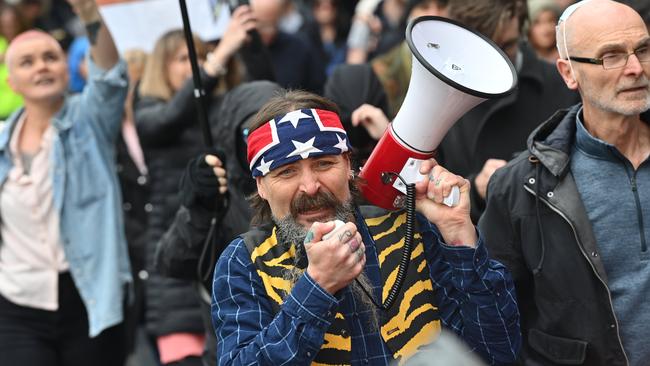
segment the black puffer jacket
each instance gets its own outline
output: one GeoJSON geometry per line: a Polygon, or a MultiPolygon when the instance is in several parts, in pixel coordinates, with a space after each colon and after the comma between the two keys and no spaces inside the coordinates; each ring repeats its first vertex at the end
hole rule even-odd
{"type": "MultiPolygon", "coordinates": [[[[210,212],[199,202],[180,207],[173,222],[159,243],[156,255],[156,266],[168,276],[193,280],[199,279],[204,286],[204,308],[209,309],[210,295],[212,291],[212,276],[217,259],[225,247],[238,235],[248,230],[252,213],[246,197],[256,189],[255,182],[251,176],[246,157],[246,142],[247,132],[245,125],[263,104],[280,88],[277,84],[266,81],[255,81],[241,85],[226,94],[220,106],[213,105],[210,111],[210,122],[217,147],[225,152],[225,165],[228,176],[228,205],[217,212],[210,212]]],[[[213,332],[208,332],[207,350],[203,360],[208,364],[216,364],[216,340],[213,332]]],[[[204,312],[206,328],[211,328],[211,318],[208,310],[204,312]]]]}
{"type": "Polygon", "coordinates": [[[197,268],[201,254],[206,249],[208,256],[202,266],[202,280],[211,294],[211,274],[219,254],[236,236],[248,230],[252,213],[246,197],[256,189],[255,182],[251,176],[246,157],[246,133],[245,124],[257,111],[280,87],[276,84],[266,81],[257,81],[243,84],[227,93],[219,107],[215,106],[210,113],[213,135],[219,149],[226,152],[225,166],[228,174],[228,206],[225,212],[209,212],[198,202],[187,207],[181,206],[173,223],[159,244],[156,258],[156,262],[161,271],[170,276],[189,279],[197,279],[197,268]],[[203,248],[206,241],[212,248],[203,248]],[[220,222],[212,221],[216,218],[220,218],[220,222]]]}
{"type": "MultiPolygon", "coordinates": [[[[150,175],[151,190],[147,232],[146,266],[148,273],[148,279],[145,285],[147,330],[153,337],[178,332],[204,333],[204,329],[199,308],[198,296],[196,290],[191,282],[162,276],[154,266],[154,255],[157,242],[171,224],[180,205],[177,194],[179,181],[187,162],[202,150],[201,132],[194,108],[192,80],[188,80],[169,102],[153,98],[142,98],[135,103],[135,121],[150,175]]],[[[218,81],[203,74],[205,90],[212,90],[218,81]]]]}
{"type": "MultiPolygon", "coordinates": [[[[517,292],[523,339],[521,362],[526,365],[564,365],[615,366],[628,364],[622,346],[607,283],[607,278],[590,222],[570,170],[571,147],[575,138],[577,105],[571,109],[560,111],[536,130],[528,139],[528,150],[495,173],[489,183],[486,211],[478,224],[492,257],[506,265],[512,274],[517,292]]],[[[648,114],[643,120],[650,121],[648,114]]]]}
{"type": "Polygon", "coordinates": [[[144,321],[144,284],[143,280],[146,260],[146,242],[147,213],[145,209],[149,203],[149,191],[148,176],[140,171],[129,154],[127,146],[121,135],[116,144],[117,160],[116,168],[122,194],[122,206],[124,217],[124,225],[133,279],[133,287],[134,297],[125,314],[125,322],[127,330],[126,339],[129,351],[132,351],[135,341],[136,328],[144,321]]]}
{"type": "MultiPolygon", "coordinates": [[[[568,89],[554,66],[537,58],[531,48],[524,43],[521,47],[522,66],[519,72],[517,89],[510,95],[500,99],[486,101],[466,113],[449,131],[439,147],[438,161],[449,170],[473,181],[475,176],[480,172],[485,162],[491,158],[509,160],[513,158],[515,153],[525,150],[527,137],[530,133],[557,110],[571,106],[579,101],[578,94],[568,89]]],[[[476,223],[484,208],[485,203],[477,193],[477,189],[472,189],[472,219],[476,223]]]]}

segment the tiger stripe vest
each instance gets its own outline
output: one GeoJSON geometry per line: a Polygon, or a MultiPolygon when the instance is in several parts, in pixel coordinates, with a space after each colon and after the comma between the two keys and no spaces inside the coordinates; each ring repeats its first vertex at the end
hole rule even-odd
{"type": "MultiPolygon", "coordinates": [[[[410,264],[406,276],[404,284],[393,306],[380,316],[380,335],[400,364],[414,354],[421,347],[431,343],[438,337],[441,327],[437,308],[434,302],[434,293],[424,252],[424,246],[421,235],[416,230],[410,264]]],[[[275,227],[254,228],[242,236],[268,297],[271,301],[275,313],[279,312],[282,303],[291,290],[290,282],[285,275],[287,271],[294,268],[295,246],[278,244],[275,227]]],[[[361,207],[361,213],[364,218],[364,223],[375,245],[383,284],[382,303],[386,298],[395,280],[404,244],[404,230],[407,215],[403,212],[392,212],[379,210],[375,207],[361,207]]],[[[351,341],[349,327],[343,314],[338,312],[325,335],[323,344],[312,365],[333,365],[350,364],[351,341]]],[[[359,227],[359,232],[363,234],[363,229],[359,227]]],[[[368,245],[364,236],[364,243],[368,245]]]]}

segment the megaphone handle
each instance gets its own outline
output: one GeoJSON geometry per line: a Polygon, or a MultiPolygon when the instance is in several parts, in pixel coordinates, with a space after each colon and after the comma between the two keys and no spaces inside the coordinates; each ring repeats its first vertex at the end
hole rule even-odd
{"type": "Polygon", "coordinates": [[[444,198],[443,203],[444,204],[450,207],[453,207],[458,205],[459,204],[460,196],[460,191],[459,187],[455,186],[453,186],[451,192],[448,196],[444,198]]]}

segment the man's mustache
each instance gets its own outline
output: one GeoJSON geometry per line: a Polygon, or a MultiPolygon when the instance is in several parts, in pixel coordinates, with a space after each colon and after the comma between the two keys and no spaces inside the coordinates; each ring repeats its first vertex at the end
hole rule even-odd
{"type": "Polygon", "coordinates": [[[334,210],[342,204],[332,193],[325,191],[319,191],[314,195],[301,194],[293,200],[290,206],[290,214],[294,217],[302,213],[320,209],[330,209],[334,210]]]}
{"type": "Polygon", "coordinates": [[[643,76],[640,77],[640,78],[633,82],[629,83],[629,85],[624,85],[618,88],[619,93],[620,92],[626,90],[640,88],[644,88],[648,89],[650,83],[647,77],[643,76]]]}

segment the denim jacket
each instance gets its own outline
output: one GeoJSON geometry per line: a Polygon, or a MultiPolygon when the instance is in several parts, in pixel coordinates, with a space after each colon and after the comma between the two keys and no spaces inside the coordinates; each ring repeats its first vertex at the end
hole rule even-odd
{"type": "MultiPolygon", "coordinates": [[[[122,113],[128,85],[125,62],[121,61],[108,71],[102,70],[88,58],[89,81],[82,94],[67,97],[63,106],[51,122],[56,129],[52,149],[51,173],[53,181],[53,199],[60,218],[60,232],[66,258],[70,266],[70,271],[87,311],[89,323],[89,334],[92,338],[105,329],[122,322],[125,286],[131,279],[121,206],[121,197],[115,167],[115,141],[121,129],[122,113]]],[[[9,147],[11,135],[23,109],[22,108],[9,118],[0,132],[0,183],[4,184],[13,164],[9,147]]]]}

